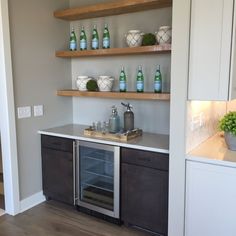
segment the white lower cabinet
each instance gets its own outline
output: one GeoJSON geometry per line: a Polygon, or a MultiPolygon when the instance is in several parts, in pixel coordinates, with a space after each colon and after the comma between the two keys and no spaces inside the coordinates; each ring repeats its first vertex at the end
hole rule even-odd
{"type": "Polygon", "coordinates": [[[186,184],[186,203],[185,226],[185,236],[236,236],[236,168],[222,166],[191,161],[187,161],[186,184]]]}

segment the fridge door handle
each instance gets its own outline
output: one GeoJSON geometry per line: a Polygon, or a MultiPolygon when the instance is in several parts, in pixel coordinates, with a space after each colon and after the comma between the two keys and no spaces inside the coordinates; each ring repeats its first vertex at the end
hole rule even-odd
{"type": "Polygon", "coordinates": [[[76,183],[77,185],[77,177],[76,179],[77,173],[77,167],[76,169],[77,163],[77,146],[76,141],[73,141],[73,204],[76,205],[78,199],[77,192],[76,183]]]}

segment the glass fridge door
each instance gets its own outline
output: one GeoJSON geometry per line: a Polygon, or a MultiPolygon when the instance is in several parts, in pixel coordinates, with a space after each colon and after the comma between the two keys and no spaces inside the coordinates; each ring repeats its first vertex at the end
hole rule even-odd
{"type": "Polygon", "coordinates": [[[79,141],[79,187],[79,205],[83,206],[88,208],[113,217],[119,218],[119,153],[119,147],[94,143],[90,142],[79,141]]]}

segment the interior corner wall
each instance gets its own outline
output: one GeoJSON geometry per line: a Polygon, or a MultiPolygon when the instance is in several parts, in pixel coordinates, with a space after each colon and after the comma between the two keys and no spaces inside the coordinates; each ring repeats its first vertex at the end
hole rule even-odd
{"type": "Polygon", "coordinates": [[[20,189],[20,200],[24,199],[42,190],[41,156],[40,143],[40,136],[36,131],[43,129],[72,122],[72,98],[62,98],[55,95],[56,90],[59,89],[71,87],[71,69],[70,60],[61,59],[55,57],[55,50],[64,49],[68,41],[69,29],[69,23],[57,19],[53,17],[53,12],[58,9],[62,9],[69,6],[68,0],[9,0],[9,9],[13,74],[15,108],[23,106],[31,106],[32,117],[23,119],[16,119],[18,156],[20,189]],[[33,117],[33,105],[44,105],[44,115],[40,117],[33,117]]]}

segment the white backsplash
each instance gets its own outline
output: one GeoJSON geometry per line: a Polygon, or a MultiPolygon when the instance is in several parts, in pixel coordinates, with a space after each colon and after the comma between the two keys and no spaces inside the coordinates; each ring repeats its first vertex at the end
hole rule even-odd
{"type": "MultiPolygon", "coordinates": [[[[191,101],[187,102],[187,117],[186,140],[186,150],[187,154],[188,152],[213,135],[218,131],[217,128],[219,119],[226,113],[227,105],[230,103],[222,102],[200,101],[191,101]],[[199,116],[201,114],[204,120],[204,121],[202,126],[193,130],[192,119],[193,119],[199,116]]],[[[232,107],[233,105],[234,104],[229,105],[232,107]]],[[[236,108],[236,104],[235,102],[235,106],[236,108]]]]}

